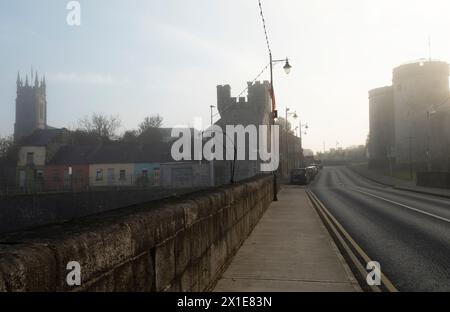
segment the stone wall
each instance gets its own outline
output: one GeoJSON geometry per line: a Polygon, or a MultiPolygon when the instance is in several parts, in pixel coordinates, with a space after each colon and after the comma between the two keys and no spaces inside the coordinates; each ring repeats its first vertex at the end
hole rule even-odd
{"type": "Polygon", "coordinates": [[[206,192],[201,192],[173,200],[157,201],[125,208],[75,220],[68,223],[53,225],[30,231],[0,236],[0,291],[204,291],[210,289],[236,251],[251,232],[273,199],[273,181],[271,176],[263,176],[236,185],[219,188],[206,192]],[[70,261],[78,261],[81,266],[82,286],[69,287],[66,282],[66,277],[69,272],[66,267],[70,261]]]}
{"type": "Polygon", "coordinates": [[[450,189],[450,173],[448,172],[417,172],[417,184],[418,186],[429,187],[437,188],[450,189]]]}
{"type": "Polygon", "coordinates": [[[91,191],[75,192],[63,192],[4,196],[0,196],[0,233],[15,231],[31,227],[41,226],[52,223],[58,223],[73,219],[95,214],[110,210],[121,208],[140,203],[161,199],[166,197],[184,194],[193,192],[193,189],[175,189],[153,188],[140,189],[132,188],[125,188],[123,189],[111,189],[91,191]]]}

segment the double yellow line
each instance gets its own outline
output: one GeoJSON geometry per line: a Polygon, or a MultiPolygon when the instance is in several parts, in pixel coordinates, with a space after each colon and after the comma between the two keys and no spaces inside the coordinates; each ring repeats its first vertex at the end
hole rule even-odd
{"type": "Polygon", "coordinates": [[[386,276],[381,272],[381,286],[372,286],[367,284],[366,280],[368,273],[366,269],[367,264],[372,261],[369,257],[353,239],[311,190],[306,190],[306,193],[312,205],[316,210],[327,228],[344,257],[347,261],[359,283],[361,288],[366,291],[373,292],[399,292],[396,288],[386,276]]]}

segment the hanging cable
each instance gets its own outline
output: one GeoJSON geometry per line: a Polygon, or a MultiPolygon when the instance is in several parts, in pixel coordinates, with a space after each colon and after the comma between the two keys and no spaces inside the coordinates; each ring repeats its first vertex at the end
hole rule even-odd
{"type": "MultiPolygon", "coordinates": [[[[270,64],[266,65],[256,77],[256,78],[252,80],[251,85],[253,85],[263,74],[269,67],[270,64]]],[[[229,110],[235,103],[235,102],[230,99],[230,101],[228,105],[222,110],[222,114],[223,113],[229,110]]],[[[247,87],[238,94],[237,99],[247,91],[248,91],[249,85],[247,85],[247,87]]],[[[219,111],[218,113],[214,114],[213,117],[220,115],[219,111]]]]}
{"type": "Polygon", "coordinates": [[[269,54],[271,54],[271,50],[268,36],[266,24],[265,19],[263,12],[263,10],[261,0],[258,0],[260,11],[260,15],[262,20],[263,28],[265,36],[267,47],[269,54]]]}
{"type": "MultiPolygon", "coordinates": [[[[259,7],[260,11],[260,14],[263,26],[264,33],[267,47],[269,54],[271,55],[270,41],[269,40],[266,24],[265,17],[264,17],[262,5],[261,0],[258,0],[259,7]]],[[[271,64],[267,64],[252,82],[252,85],[257,81],[268,68],[271,64]]],[[[230,103],[222,110],[222,114],[223,113],[227,111],[233,106],[234,102],[230,100],[230,103]]],[[[239,98],[242,95],[247,91],[249,86],[248,86],[235,98],[239,98]]],[[[215,114],[214,113],[213,118],[221,114],[219,112],[215,114]]]]}

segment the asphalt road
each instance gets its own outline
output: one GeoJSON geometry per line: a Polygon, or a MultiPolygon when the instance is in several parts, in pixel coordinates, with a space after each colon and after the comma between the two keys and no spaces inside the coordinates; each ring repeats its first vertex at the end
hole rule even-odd
{"type": "Polygon", "coordinates": [[[311,189],[368,255],[371,259],[379,262],[384,273],[400,291],[450,291],[450,199],[442,198],[393,189],[373,182],[364,178],[345,167],[330,167],[323,169],[315,181],[307,187],[311,189]]]}

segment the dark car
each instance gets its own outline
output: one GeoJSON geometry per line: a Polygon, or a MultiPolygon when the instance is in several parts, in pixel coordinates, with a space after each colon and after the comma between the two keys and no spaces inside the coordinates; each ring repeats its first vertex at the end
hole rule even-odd
{"type": "Polygon", "coordinates": [[[290,179],[290,183],[293,184],[305,185],[309,183],[311,179],[311,174],[304,168],[298,168],[300,169],[295,169],[291,171],[290,179]]]}

